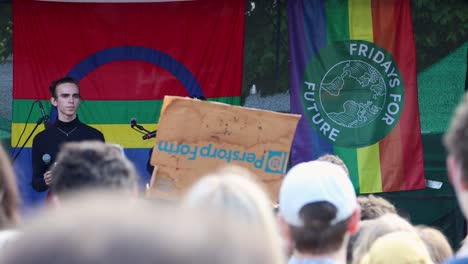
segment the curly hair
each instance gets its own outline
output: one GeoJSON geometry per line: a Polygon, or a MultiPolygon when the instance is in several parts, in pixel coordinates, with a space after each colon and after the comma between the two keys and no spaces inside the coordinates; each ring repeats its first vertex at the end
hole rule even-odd
{"type": "Polygon", "coordinates": [[[387,213],[392,213],[396,214],[397,212],[395,206],[385,199],[381,197],[372,195],[366,196],[358,196],[357,200],[361,208],[361,220],[368,220],[377,218],[387,213]]]}

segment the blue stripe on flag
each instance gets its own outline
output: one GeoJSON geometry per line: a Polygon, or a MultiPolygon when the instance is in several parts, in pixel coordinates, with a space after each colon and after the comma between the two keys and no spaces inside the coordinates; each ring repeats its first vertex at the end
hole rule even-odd
{"type": "MultiPolygon", "coordinates": [[[[14,163],[14,169],[17,177],[17,181],[22,201],[22,211],[27,213],[30,210],[43,205],[48,192],[36,192],[32,187],[31,180],[32,182],[32,163],[31,159],[32,155],[32,148],[24,148],[14,163]]],[[[130,161],[132,161],[139,175],[139,181],[140,189],[144,190],[146,183],[149,183],[151,178],[151,172],[147,169],[147,165],[150,158],[150,148],[130,148],[125,150],[125,154],[130,161]]]]}

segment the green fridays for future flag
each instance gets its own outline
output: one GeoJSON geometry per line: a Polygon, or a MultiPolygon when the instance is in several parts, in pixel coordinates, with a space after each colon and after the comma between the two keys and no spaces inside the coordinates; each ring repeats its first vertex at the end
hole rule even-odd
{"type": "Polygon", "coordinates": [[[288,2],[291,67],[291,112],[303,115],[298,127],[291,155],[293,164],[317,158],[324,154],[335,154],[342,158],[348,166],[354,186],[361,193],[367,193],[419,189],[425,187],[417,92],[415,53],[410,1],[390,1],[380,0],[318,1],[292,0],[288,2]]]}

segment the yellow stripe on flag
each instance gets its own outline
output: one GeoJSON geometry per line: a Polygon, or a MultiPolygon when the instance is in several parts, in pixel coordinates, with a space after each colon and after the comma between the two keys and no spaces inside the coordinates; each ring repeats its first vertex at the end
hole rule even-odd
{"type": "Polygon", "coordinates": [[[349,0],[348,4],[349,20],[349,24],[350,40],[365,40],[373,43],[372,13],[371,10],[371,0],[349,0]]]}
{"type": "MultiPolygon", "coordinates": [[[[382,183],[380,165],[379,143],[370,146],[357,149],[357,156],[360,191],[361,193],[382,192],[382,183]]],[[[371,5],[371,0],[349,0],[348,4],[349,20],[349,24],[350,40],[363,40],[373,42],[372,14],[371,5]]]]}
{"type": "MultiPolygon", "coordinates": [[[[118,144],[125,148],[149,148],[153,147],[155,139],[143,140],[142,139],[143,134],[137,132],[131,129],[130,125],[126,124],[93,124],[89,125],[97,129],[103,133],[107,143],[113,143],[118,144]]],[[[24,127],[24,123],[12,123],[12,129],[11,138],[12,146],[16,145],[16,143],[24,127]]],[[[21,146],[29,134],[34,128],[35,124],[28,124],[25,131],[20,143],[19,146],[21,146]]],[[[32,142],[35,135],[44,129],[43,125],[37,128],[34,134],[26,145],[25,147],[32,147],[32,142]]],[[[153,130],[157,128],[157,124],[140,124],[149,130],[153,130]]]]}
{"type": "Polygon", "coordinates": [[[382,192],[382,184],[380,162],[379,147],[379,143],[377,143],[372,145],[365,147],[357,149],[357,157],[360,189],[360,193],[382,192]]]}

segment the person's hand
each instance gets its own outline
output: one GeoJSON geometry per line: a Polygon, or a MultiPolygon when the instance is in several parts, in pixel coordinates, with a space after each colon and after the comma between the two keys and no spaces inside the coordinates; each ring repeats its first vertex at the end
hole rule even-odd
{"type": "Polygon", "coordinates": [[[44,173],[44,180],[47,186],[50,186],[52,182],[52,174],[50,170],[44,173]]]}

